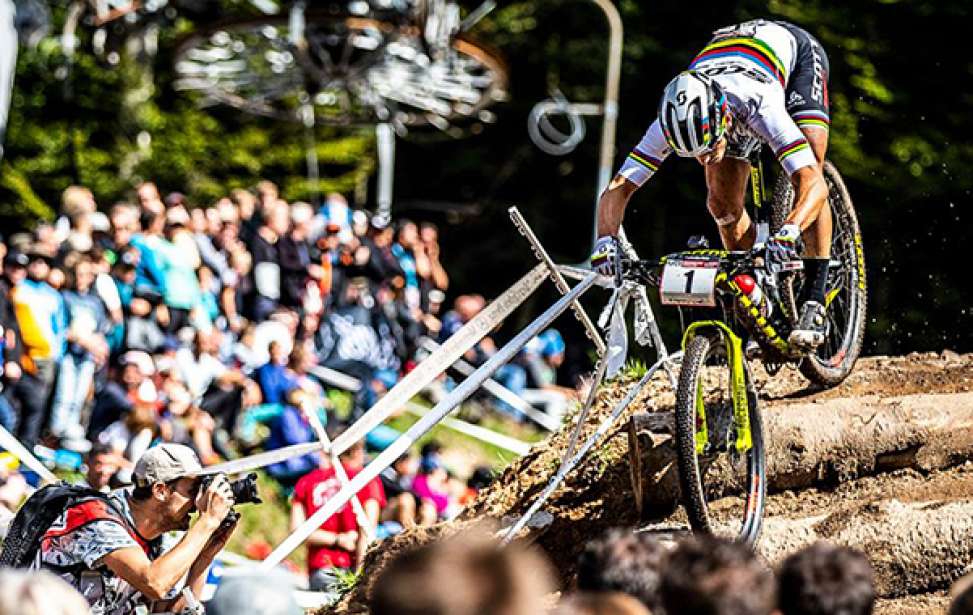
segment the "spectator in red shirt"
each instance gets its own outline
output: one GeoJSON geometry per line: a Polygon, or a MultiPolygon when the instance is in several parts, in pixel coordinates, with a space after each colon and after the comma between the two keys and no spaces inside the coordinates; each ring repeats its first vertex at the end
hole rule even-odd
{"type": "MultiPolygon", "coordinates": [[[[373,535],[380,511],[385,504],[384,491],[377,477],[367,484],[358,494],[372,527],[366,532],[360,526],[351,505],[346,504],[320,526],[307,540],[309,585],[312,591],[327,590],[334,578],[333,568],[352,569],[358,562],[358,553],[366,535],[373,535]]],[[[312,515],[340,490],[341,484],[329,459],[324,456],[320,467],[311,471],[297,482],[293,497],[290,526],[292,531],[312,515]]],[[[340,456],[341,462],[350,479],[364,467],[364,445],[359,441],[340,456]]]]}

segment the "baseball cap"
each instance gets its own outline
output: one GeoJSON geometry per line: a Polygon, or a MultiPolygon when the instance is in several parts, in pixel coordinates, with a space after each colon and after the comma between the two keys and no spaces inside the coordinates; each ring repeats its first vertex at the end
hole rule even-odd
{"type": "Polygon", "coordinates": [[[185,208],[180,205],[176,205],[167,210],[166,215],[166,223],[170,226],[187,226],[190,221],[190,217],[185,208]]]}
{"type": "Polygon", "coordinates": [[[133,472],[133,480],[137,486],[150,486],[156,483],[163,483],[185,477],[193,477],[199,475],[202,471],[202,466],[195,452],[185,445],[166,443],[149,449],[138,459],[133,472]]]}
{"type": "Polygon", "coordinates": [[[565,343],[562,337],[558,331],[554,329],[550,329],[541,334],[541,339],[543,340],[542,355],[546,357],[554,355],[563,354],[565,351],[565,343]]]}
{"type": "Polygon", "coordinates": [[[9,267],[26,267],[29,263],[29,259],[27,255],[22,252],[15,250],[11,250],[6,256],[4,260],[4,264],[9,267]]]}
{"type": "Polygon", "coordinates": [[[122,366],[131,365],[136,365],[142,375],[146,377],[154,375],[155,371],[155,366],[152,358],[147,352],[135,350],[130,350],[122,355],[119,362],[122,366]]]}

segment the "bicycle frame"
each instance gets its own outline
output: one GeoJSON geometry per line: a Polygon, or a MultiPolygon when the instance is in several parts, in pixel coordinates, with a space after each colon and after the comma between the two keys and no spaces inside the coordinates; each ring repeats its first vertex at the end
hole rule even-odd
{"type": "Polygon", "coordinates": [[[751,192],[755,213],[754,220],[757,227],[757,235],[754,243],[765,243],[769,238],[770,233],[769,210],[763,206],[768,201],[766,189],[763,161],[760,150],[751,159],[750,180],[751,192]]]}

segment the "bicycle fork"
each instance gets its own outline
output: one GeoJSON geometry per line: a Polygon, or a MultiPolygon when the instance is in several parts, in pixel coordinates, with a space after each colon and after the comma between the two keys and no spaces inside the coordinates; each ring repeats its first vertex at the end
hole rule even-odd
{"type": "MultiPolygon", "coordinates": [[[[683,337],[683,351],[687,347],[689,340],[702,329],[709,329],[724,338],[727,350],[727,358],[731,373],[731,395],[733,406],[733,423],[736,430],[735,448],[739,454],[746,454],[752,447],[752,435],[750,422],[744,351],[742,339],[724,322],[715,320],[691,322],[683,337]]],[[[695,440],[697,454],[705,454],[709,441],[709,432],[706,419],[702,385],[701,381],[697,384],[696,397],[696,407],[697,415],[695,440]]]]}

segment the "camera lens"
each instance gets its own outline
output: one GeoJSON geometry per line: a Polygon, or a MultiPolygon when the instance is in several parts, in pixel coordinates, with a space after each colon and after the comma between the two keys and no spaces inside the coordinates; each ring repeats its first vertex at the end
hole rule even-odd
{"type": "Polygon", "coordinates": [[[234,498],[236,504],[253,503],[261,503],[257,489],[257,474],[251,473],[241,479],[231,482],[231,488],[234,498]]]}

